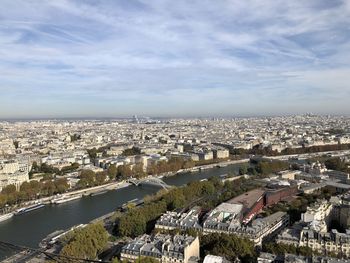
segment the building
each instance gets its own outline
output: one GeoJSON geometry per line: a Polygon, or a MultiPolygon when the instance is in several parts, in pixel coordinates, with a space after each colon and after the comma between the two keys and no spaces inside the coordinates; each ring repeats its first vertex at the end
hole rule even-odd
{"type": "Polygon", "coordinates": [[[5,187],[9,185],[15,185],[17,190],[19,190],[20,186],[23,182],[29,181],[29,176],[28,172],[19,172],[21,171],[9,174],[0,174],[0,191],[5,187]]]}
{"type": "Polygon", "coordinates": [[[202,227],[199,223],[199,218],[201,214],[201,208],[199,207],[195,207],[186,213],[180,213],[169,211],[168,211],[159,218],[156,223],[155,228],[158,229],[170,230],[179,229],[183,230],[194,229],[200,231],[202,231],[202,227]]]}
{"type": "Polygon", "coordinates": [[[8,185],[15,185],[17,189],[18,190],[21,184],[26,181],[29,181],[29,172],[31,168],[27,161],[21,162],[20,162],[16,160],[0,160],[0,191],[5,187],[8,185]]]}
{"type": "Polygon", "coordinates": [[[339,198],[333,198],[329,201],[324,200],[319,202],[308,208],[306,212],[302,214],[302,220],[294,225],[293,227],[285,230],[279,235],[276,241],[279,243],[287,244],[297,246],[306,246],[321,253],[332,253],[340,255],[344,258],[350,258],[350,231],[348,228],[348,210],[344,211],[343,209],[348,207],[348,200],[347,196],[344,196],[341,202],[339,198]],[[347,230],[343,233],[339,232],[335,229],[327,230],[332,227],[331,222],[338,222],[338,224],[347,230]]]}
{"type": "Polygon", "coordinates": [[[211,151],[203,151],[201,152],[196,152],[198,155],[199,156],[199,160],[212,160],[213,158],[213,152],[211,151]]]}
{"type": "MultiPolygon", "coordinates": [[[[254,220],[249,225],[244,223],[244,210],[245,212],[244,204],[236,203],[233,204],[229,203],[222,203],[208,214],[206,219],[203,224],[203,229],[204,233],[222,233],[235,234],[249,239],[254,242],[255,245],[260,246],[265,238],[268,238],[274,235],[289,225],[289,216],[284,212],[277,212],[267,217],[254,220]]],[[[248,210],[248,214],[251,214],[251,210],[248,210]]],[[[260,204],[260,200],[256,203],[260,204]]],[[[241,198],[236,200],[242,200],[241,198]]]]}
{"type": "Polygon", "coordinates": [[[222,159],[229,158],[229,150],[224,148],[220,148],[216,149],[213,149],[213,157],[216,159],[222,159]]]}
{"type": "Polygon", "coordinates": [[[264,218],[260,218],[255,220],[249,225],[234,226],[234,228],[229,229],[229,232],[249,239],[257,246],[261,246],[263,241],[266,239],[270,239],[274,237],[283,229],[289,225],[289,215],[284,212],[277,212],[273,214],[264,218]]]}
{"type": "Polygon", "coordinates": [[[245,225],[255,217],[257,213],[261,211],[265,204],[264,198],[265,192],[263,189],[255,189],[250,191],[236,197],[228,201],[227,202],[227,203],[234,204],[241,204],[242,206],[242,216],[243,214],[242,221],[245,225]]]}
{"type": "Polygon", "coordinates": [[[281,201],[283,201],[298,193],[298,187],[296,186],[292,186],[290,187],[285,187],[278,189],[270,189],[266,191],[265,196],[265,204],[266,206],[270,206],[276,204],[281,201]]]}
{"type": "Polygon", "coordinates": [[[222,203],[214,209],[208,214],[206,219],[203,224],[203,230],[205,233],[224,232],[229,232],[233,228],[241,226],[243,205],[241,204],[222,203]]]}
{"type": "Polygon", "coordinates": [[[277,255],[269,253],[260,253],[259,257],[257,258],[257,262],[260,263],[350,263],[350,260],[347,260],[335,258],[321,256],[317,256],[307,257],[293,254],[277,255]]]}
{"type": "Polygon", "coordinates": [[[126,260],[132,262],[141,257],[151,257],[156,259],[162,263],[168,263],[172,262],[183,263],[193,262],[194,261],[199,260],[199,241],[198,237],[187,236],[183,235],[176,235],[174,236],[162,234],[151,235],[143,235],[135,239],[123,247],[121,253],[121,260],[126,260]]]}
{"type": "Polygon", "coordinates": [[[326,172],[326,175],[328,175],[330,179],[342,181],[340,182],[344,183],[349,183],[350,181],[350,174],[345,172],[339,171],[330,170],[326,172]]]}

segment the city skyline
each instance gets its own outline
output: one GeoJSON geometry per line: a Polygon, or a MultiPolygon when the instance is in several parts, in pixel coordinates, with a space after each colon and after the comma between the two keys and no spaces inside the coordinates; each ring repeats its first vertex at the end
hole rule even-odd
{"type": "Polygon", "coordinates": [[[0,17],[0,77],[2,94],[0,98],[0,118],[125,117],[135,115],[167,117],[218,116],[251,116],[297,114],[308,112],[319,114],[350,114],[348,103],[350,96],[350,66],[349,27],[350,3],[346,1],[258,1],[57,1],[48,2],[34,1],[6,0],[1,2],[0,17]]]}

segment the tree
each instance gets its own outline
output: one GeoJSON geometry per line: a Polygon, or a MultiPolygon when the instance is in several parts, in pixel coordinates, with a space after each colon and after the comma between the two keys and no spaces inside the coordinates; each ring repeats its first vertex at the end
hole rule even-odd
{"type": "Polygon", "coordinates": [[[91,159],[95,159],[97,156],[97,152],[98,152],[96,148],[91,148],[93,149],[88,149],[87,151],[89,156],[91,159]]]}
{"type": "Polygon", "coordinates": [[[66,192],[69,188],[69,186],[68,182],[66,178],[60,178],[54,181],[56,182],[54,182],[55,188],[55,192],[58,193],[62,193],[66,192]]]}
{"type": "Polygon", "coordinates": [[[212,182],[208,181],[204,181],[202,184],[202,192],[201,190],[202,195],[211,195],[215,193],[215,188],[212,182]]]}
{"type": "Polygon", "coordinates": [[[44,195],[53,195],[55,193],[56,189],[55,183],[51,180],[50,180],[43,182],[42,190],[44,195]]]}
{"type": "Polygon", "coordinates": [[[273,242],[264,242],[263,245],[263,251],[270,253],[272,253],[278,255],[283,255],[287,253],[291,254],[295,254],[309,257],[315,255],[320,254],[315,251],[314,251],[309,247],[301,246],[297,247],[293,245],[286,244],[273,242]]]}
{"type": "Polygon", "coordinates": [[[239,173],[240,175],[244,175],[248,173],[248,169],[247,165],[242,165],[244,166],[240,166],[239,169],[239,173]]]}
{"type": "Polygon", "coordinates": [[[143,169],[143,165],[141,163],[139,164],[135,164],[132,169],[132,173],[134,177],[139,179],[144,177],[146,174],[143,169]]]}
{"type": "Polygon", "coordinates": [[[109,166],[107,170],[107,172],[108,176],[111,180],[116,178],[118,170],[115,164],[113,164],[109,166]]]}
{"type": "Polygon", "coordinates": [[[74,134],[70,136],[71,142],[73,142],[81,139],[81,135],[77,134],[74,134]]]}
{"type": "Polygon", "coordinates": [[[61,170],[61,174],[70,172],[78,169],[80,166],[78,163],[72,163],[71,165],[63,167],[61,170]]]}
{"type": "Polygon", "coordinates": [[[130,165],[124,165],[126,164],[119,166],[118,165],[117,172],[117,176],[122,179],[127,179],[131,177],[132,175],[132,171],[130,165]]]}
{"type": "Polygon", "coordinates": [[[152,257],[140,257],[134,261],[136,262],[134,263],[159,263],[160,261],[152,257]]]}
{"type": "Polygon", "coordinates": [[[256,167],[256,171],[262,175],[267,175],[271,173],[275,173],[280,171],[285,170],[289,168],[289,164],[287,162],[279,161],[274,160],[274,161],[260,161],[256,167]]]}
{"type": "Polygon", "coordinates": [[[95,182],[95,173],[91,170],[82,170],[79,177],[81,179],[78,182],[78,186],[82,188],[94,186],[95,182]]]}
{"type": "Polygon", "coordinates": [[[5,194],[9,195],[7,194],[12,194],[16,192],[17,191],[15,185],[11,184],[12,185],[8,185],[3,188],[1,192],[1,193],[5,194]]]}
{"type": "Polygon", "coordinates": [[[102,252],[107,244],[108,240],[108,234],[102,224],[91,224],[83,228],[75,231],[72,237],[66,245],[61,250],[60,254],[64,256],[74,257],[87,259],[94,260],[100,252],[102,252]]]}
{"type": "Polygon", "coordinates": [[[238,258],[243,262],[254,262],[256,255],[254,246],[253,242],[246,238],[241,238],[235,235],[230,234],[220,234],[214,233],[216,234],[210,234],[202,236],[200,241],[201,245],[201,253],[203,257],[207,254],[211,254],[224,256],[228,261],[234,262],[238,258]]]}
{"type": "Polygon", "coordinates": [[[6,205],[8,200],[6,195],[4,194],[0,194],[0,208],[6,207],[4,206],[6,205]]]}
{"type": "Polygon", "coordinates": [[[128,156],[137,155],[141,154],[141,150],[140,149],[136,147],[131,147],[133,148],[125,149],[122,153],[123,156],[128,156]]]}
{"type": "Polygon", "coordinates": [[[182,168],[184,169],[193,168],[195,166],[195,162],[191,160],[186,160],[188,161],[185,161],[182,168]]]}
{"type": "Polygon", "coordinates": [[[19,142],[17,141],[13,141],[13,143],[16,149],[18,149],[19,145],[19,142]]]}
{"type": "Polygon", "coordinates": [[[164,200],[167,204],[168,211],[169,210],[174,210],[183,207],[186,201],[185,197],[181,188],[176,188],[169,191],[169,193],[164,196],[164,200]]]}
{"type": "Polygon", "coordinates": [[[344,171],[342,170],[346,169],[346,163],[343,161],[338,157],[334,158],[327,159],[325,162],[325,165],[327,168],[328,169],[340,171],[344,171]]]}
{"type": "Polygon", "coordinates": [[[107,177],[105,172],[100,172],[96,174],[96,183],[99,185],[103,184],[104,183],[105,183],[107,177]]]}

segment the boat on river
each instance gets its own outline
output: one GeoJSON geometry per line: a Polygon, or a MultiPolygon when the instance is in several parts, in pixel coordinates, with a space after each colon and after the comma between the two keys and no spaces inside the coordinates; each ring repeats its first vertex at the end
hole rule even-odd
{"type": "Polygon", "coordinates": [[[26,207],[18,209],[15,211],[14,215],[19,215],[29,212],[45,207],[45,204],[41,203],[39,203],[26,207]]]}

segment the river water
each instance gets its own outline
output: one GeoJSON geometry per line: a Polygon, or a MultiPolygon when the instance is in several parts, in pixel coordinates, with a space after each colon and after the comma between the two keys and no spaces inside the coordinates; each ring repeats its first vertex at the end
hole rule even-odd
{"type": "MultiPolygon", "coordinates": [[[[152,194],[160,189],[156,187],[138,187],[133,185],[116,190],[112,190],[104,194],[84,197],[80,199],[59,205],[48,205],[43,208],[17,216],[15,216],[8,220],[0,223],[0,240],[20,245],[31,247],[37,247],[40,241],[49,234],[60,229],[64,230],[81,223],[87,223],[96,218],[115,210],[126,202],[138,198],[142,198],[146,195],[152,194]]],[[[232,172],[237,174],[241,164],[234,164],[226,167],[218,168],[214,168],[202,171],[190,173],[179,174],[169,177],[163,179],[164,182],[170,185],[179,186],[189,183],[189,182],[199,180],[232,172]]],[[[0,258],[8,254],[0,250],[0,258]]]]}

